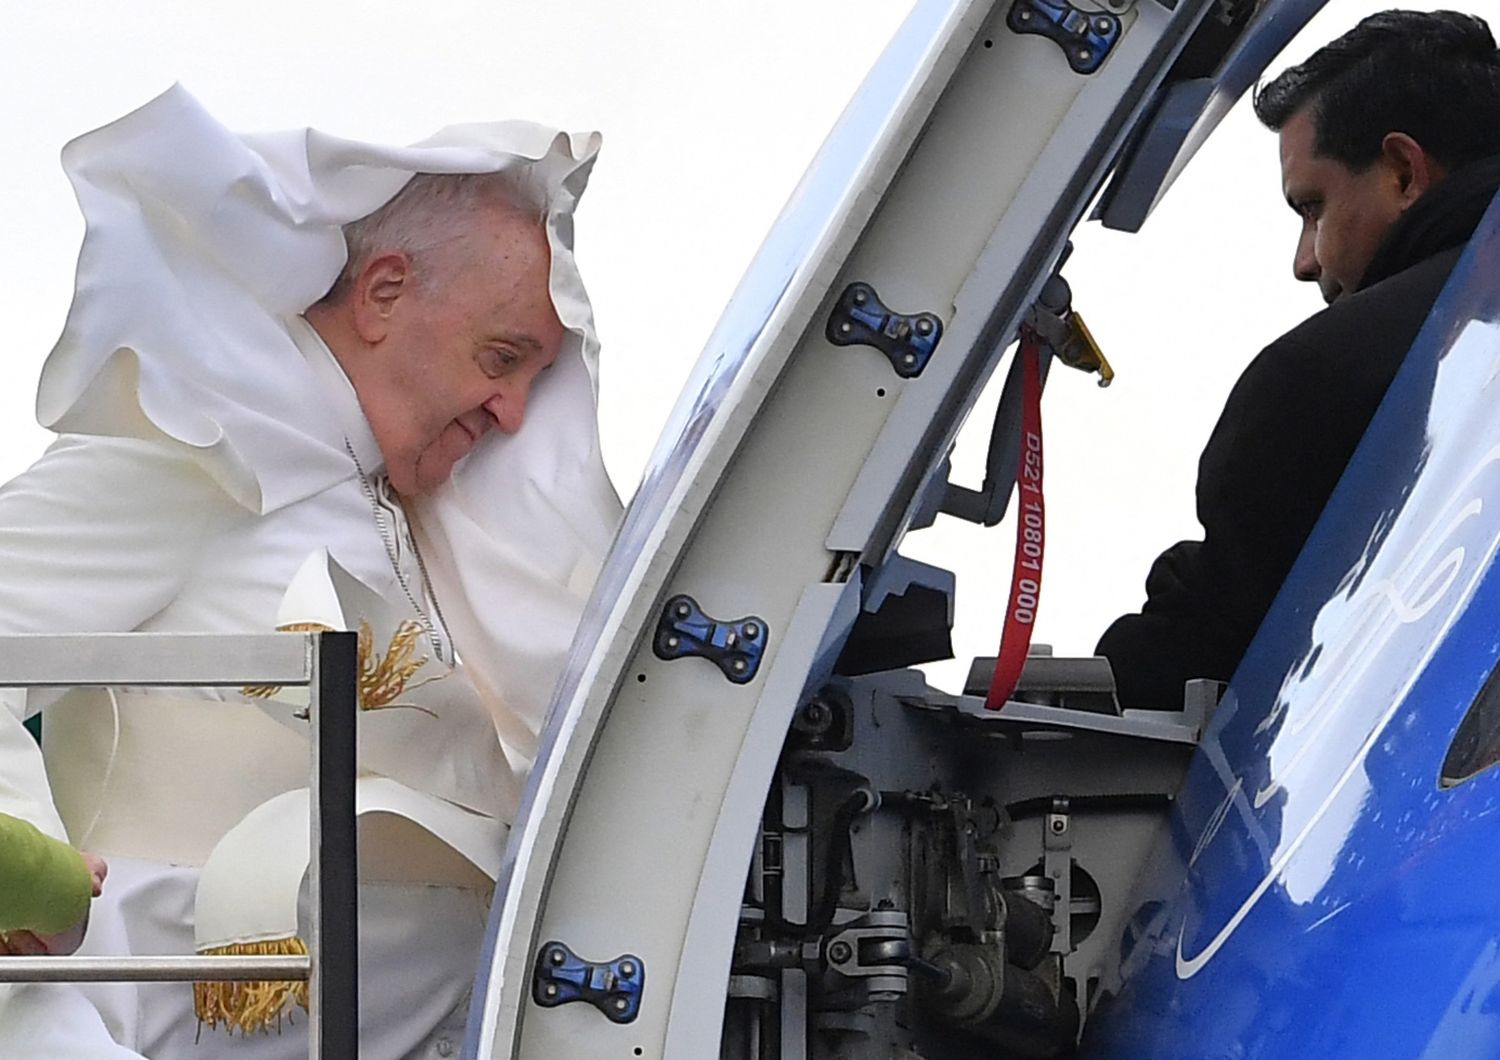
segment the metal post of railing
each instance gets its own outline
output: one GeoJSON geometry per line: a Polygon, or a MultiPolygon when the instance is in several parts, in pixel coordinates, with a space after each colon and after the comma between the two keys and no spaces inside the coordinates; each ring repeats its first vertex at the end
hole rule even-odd
{"type": "Polygon", "coordinates": [[[319,634],[313,643],[311,695],[311,800],[313,808],[309,870],[311,905],[309,949],[311,958],[310,1060],[341,1060],[358,1055],[358,918],[355,783],[357,699],[357,636],[352,632],[319,634]]]}
{"type": "Polygon", "coordinates": [[[19,635],[0,637],[0,688],[113,686],[178,687],[308,686],[310,691],[311,799],[309,882],[311,907],[307,956],[0,957],[0,982],[213,981],[310,980],[310,1060],[358,1060],[358,921],[355,793],[357,706],[357,636],[349,632],[326,633],[242,635],[133,633],[129,634],[19,635]]]}

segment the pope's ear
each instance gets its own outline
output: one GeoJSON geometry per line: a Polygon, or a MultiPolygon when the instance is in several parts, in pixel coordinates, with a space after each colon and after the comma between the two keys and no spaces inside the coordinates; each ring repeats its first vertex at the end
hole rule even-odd
{"type": "Polygon", "coordinates": [[[372,344],[382,341],[388,333],[391,319],[402,296],[409,292],[413,282],[410,258],[404,252],[392,251],[371,258],[360,271],[351,292],[353,324],[356,331],[365,342],[372,344]]]}

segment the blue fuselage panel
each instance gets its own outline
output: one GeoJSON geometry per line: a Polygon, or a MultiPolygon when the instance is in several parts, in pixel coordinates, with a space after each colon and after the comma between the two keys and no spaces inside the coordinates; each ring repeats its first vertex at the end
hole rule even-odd
{"type": "Polygon", "coordinates": [[[1500,657],[1500,313],[1500,207],[1496,203],[1460,261],[1235,677],[1185,782],[1168,841],[1153,855],[1134,900],[1139,910],[1122,944],[1123,986],[1102,1001],[1088,1033],[1085,1056],[1126,1058],[1500,1056],[1500,770],[1489,769],[1451,786],[1440,779],[1453,737],[1500,657]]]}

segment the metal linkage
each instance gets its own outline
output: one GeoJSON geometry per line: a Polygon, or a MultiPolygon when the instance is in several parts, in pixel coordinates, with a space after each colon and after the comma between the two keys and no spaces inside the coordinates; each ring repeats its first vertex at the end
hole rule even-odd
{"type": "Polygon", "coordinates": [[[824,954],[829,970],[845,978],[865,981],[871,1000],[892,1000],[907,993],[912,951],[910,920],[907,912],[896,910],[876,910],[849,921],[826,942],[824,954]]]}
{"type": "Polygon", "coordinates": [[[875,347],[887,356],[898,376],[906,379],[919,375],[930,359],[942,335],[942,320],[934,313],[899,314],[885,306],[872,286],[861,281],[848,286],[838,300],[827,323],[825,334],[829,342],[837,346],[866,345],[875,347]]]}
{"type": "Polygon", "coordinates": [[[1049,278],[1036,302],[1027,315],[1027,321],[1056,359],[1065,366],[1089,373],[1097,373],[1099,387],[1109,387],[1116,374],[1081,316],[1073,307],[1071,287],[1059,271],[1049,278]]]}
{"type": "Polygon", "coordinates": [[[645,973],[644,963],[633,954],[625,954],[608,962],[596,963],[583,960],[561,942],[551,941],[540,949],[533,979],[533,1000],[541,1007],[550,1008],[577,1001],[586,1001],[614,1023],[629,1023],[638,1016],[643,993],[645,973]]]}
{"type": "Polygon", "coordinates": [[[357,637],[347,632],[246,635],[135,633],[122,634],[20,635],[0,637],[0,688],[117,686],[176,687],[235,687],[264,684],[310,688],[311,823],[308,886],[312,897],[307,956],[279,957],[196,956],[102,957],[0,957],[0,982],[196,981],[310,980],[309,1060],[357,1060],[359,1051],[357,853],[355,798],[357,695],[357,637]]]}
{"type": "Polygon", "coordinates": [[[1073,868],[1070,802],[1065,796],[1054,797],[1051,811],[1046,815],[1043,832],[1044,872],[1053,882],[1056,899],[1053,909],[1053,952],[1065,955],[1073,950],[1072,930],[1073,898],[1072,886],[1073,868]]]}
{"type": "Polygon", "coordinates": [[[765,648],[768,630],[764,621],[754,615],[728,622],[709,617],[691,596],[680,594],[668,600],[659,620],[654,642],[654,651],[657,657],[666,661],[692,656],[705,658],[716,664],[731,682],[744,685],[755,677],[765,648]]]}

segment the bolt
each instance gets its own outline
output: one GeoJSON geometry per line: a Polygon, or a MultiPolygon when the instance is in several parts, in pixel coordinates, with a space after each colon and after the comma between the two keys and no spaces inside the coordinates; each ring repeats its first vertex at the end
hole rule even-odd
{"type": "Polygon", "coordinates": [[[1025,22],[1029,22],[1032,17],[1032,13],[1030,11],[1022,10],[1018,16],[1020,21],[1025,22]]]}
{"type": "Polygon", "coordinates": [[[1080,49],[1077,54],[1079,61],[1087,63],[1092,60],[1092,53],[1087,49],[1080,49]]]}
{"type": "Polygon", "coordinates": [[[743,659],[736,659],[731,663],[731,668],[737,673],[741,673],[745,672],[747,668],[747,662],[743,659]]]}
{"type": "Polygon", "coordinates": [[[1065,819],[1058,817],[1052,820],[1050,826],[1052,831],[1059,834],[1067,830],[1067,823],[1065,819]]]}
{"type": "Polygon", "coordinates": [[[852,332],[852,324],[845,322],[840,325],[839,329],[840,333],[846,335],[852,332]]]}
{"type": "Polygon", "coordinates": [[[1112,20],[1106,16],[1101,16],[1095,20],[1095,29],[1099,32],[1104,33],[1108,33],[1114,28],[1112,20]]]}
{"type": "Polygon", "coordinates": [[[760,633],[758,624],[752,622],[745,625],[743,629],[743,636],[748,640],[753,640],[757,639],[760,633]]]}
{"type": "Polygon", "coordinates": [[[925,335],[931,332],[932,328],[932,324],[930,320],[924,318],[917,320],[916,328],[919,333],[925,335]]]}
{"type": "Polygon", "coordinates": [[[902,363],[908,366],[912,366],[916,364],[917,358],[915,354],[909,353],[903,356],[902,363]]]}
{"type": "Polygon", "coordinates": [[[628,979],[634,977],[636,970],[634,963],[630,961],[626,961],[621,963],[619,970],[620,977],[628,979]]]}
{"type": "Polygon", "coordinates": [[[675,636],[669,636],[666,640],[666,646],[670,649],[676,650],[680,644],[679,638],[675,636]]]}
{"type": "Polygon", "coordinates": [[[833,712],[831,706],[820,700],[814,699],[805,706],[803,712],[803,721],[807,728],[819,731],[825,730],[833,722],[833,712]]]}
{"type": "Polygon", "coordinates": [[[550,999],[555,999],[559,993],[559,988],[554,984],[549,984],[544,989],[544,995],[550,999]]]}
{"type": "Polygon", "coordinates": [[[835,964],[842,964],[850,960],[853,955],[853,949],[847,942],[840,941],[832,943],[829,947],[828,952],[829,960],[835,964]]]}
{"type": "Polygon", "coordinates": [[[685,618],[689,616],[691,612],[690,607],[685,603],[680,603],[675,610],[676,617],[681,618],[685,618]]]}
{"type": "Polygon", "coordinates": [[[868,299],[868,295],[866,291],[862,289],[858,289],[853,296],[853,300],[856,305],[864,305],[868,299]]]}
{"type": "Polygon", "coordinates": [[[618,1012],[623,1013],[629,1008],[629,1000],[623,997],[618,997],[613,1002],[613,1008],[618,1012]]]}
{"type": "Polygon", "coordinates": [[[560,966],[566,961],[566,953],[561,948],[554,948],[549,953],[548,961],[555,966],[560,966]]]}

